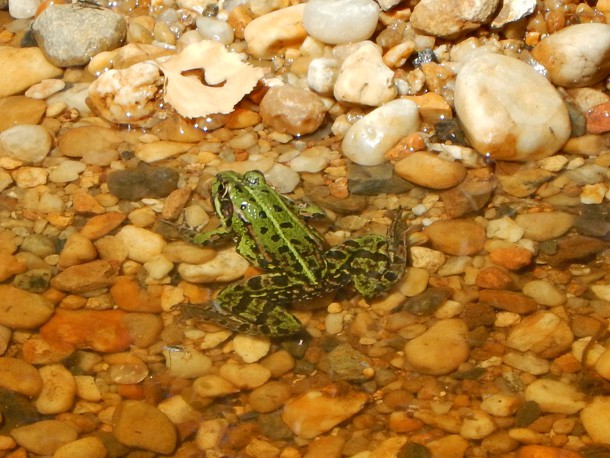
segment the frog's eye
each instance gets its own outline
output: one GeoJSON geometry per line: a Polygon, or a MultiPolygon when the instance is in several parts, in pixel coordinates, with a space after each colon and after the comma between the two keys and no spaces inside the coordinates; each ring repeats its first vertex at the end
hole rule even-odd
{"type": "Polygon", "coordinates": [[[244,177],[245,181],[250,184],[254,186],[260,185],[261,184],[265,184],[265,180],[263,175],[261,171],[256,170],[245,172],[244,177]]]}

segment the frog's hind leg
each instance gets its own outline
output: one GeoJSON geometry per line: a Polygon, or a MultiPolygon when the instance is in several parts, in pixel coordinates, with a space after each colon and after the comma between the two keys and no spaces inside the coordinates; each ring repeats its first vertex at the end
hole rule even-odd
{"type": "Polygon", "coordinates": [[[232,284],[223,289],[214,300],[205,305],[184,305],[180,306],[183,318],[214,322],[229,329],[242,333],[252,335],[264,335],[274,337],[282,337],[294,335],[301,329],[301,322],[284,308],[301,295],[302,284],[288,284],[285,275],[277,273],[256,276],[232,284]]]}

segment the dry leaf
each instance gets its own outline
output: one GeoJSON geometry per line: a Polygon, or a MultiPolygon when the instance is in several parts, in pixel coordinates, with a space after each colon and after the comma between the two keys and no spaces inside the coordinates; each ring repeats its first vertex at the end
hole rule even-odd
{"type": "Polygon", "coordinates": [[[164,100],[173,106],[176,111],[184,117],[193,118],[219,113],[224,114],[231,113],[238,102],[255,87],[258,81],[265,73],[263,69],[253,67],[241,61],[239,54],[228,52],[221,43],[209,40],[205,40],[188,46],[182,52],[167,59],[163,58],[157,60],[159,66],[166,78],[164,100]],[[185,76],[181,73],[192,70],[204,70],[205,85],[194,76],[185,76]]]}

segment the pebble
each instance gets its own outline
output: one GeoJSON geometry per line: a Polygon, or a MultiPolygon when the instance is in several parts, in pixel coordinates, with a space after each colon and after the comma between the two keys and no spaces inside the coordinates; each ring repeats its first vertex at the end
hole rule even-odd
{"type": "Polygon", "coordinates": [[[372,361],[366,356],[352,347],[352,346],[346,343],[339,345],[328,353],[328,362],[329,368],[328,372],[333,380],[344,380],[357,381],[361,382],[371,378],[374,374],[374,370],[372,367],[372,361]]]}
{"type": "Polygon", "coordinates": [[[550,80],[558,86],[571,87],[580,87],[594,84],[604,79],[610,72],[610,25],[599,23],[584,23],[571,25],[547,36],[536,45],[532,51],[532,56],[546,68],[550,80]],[[583,62],[584,65],[574,66],[572,62],[583,62]]]}
{"type": "Polygon", "coordinates": [[[356,49],[346,57],[340,68],[334,85],[333,94],[337,101],[373,106],[380,106],[394,99],[397,93],[393,80],[394,72],[384,63],[380,47],[369,41],[364,41],[359,43],[356,49]]]}
{"type": "Polygon", "coordinates": [[[13,18],[18,19],[28,19],[34,17],[37,10],[41,3],[41,0],[11,0],[8,5],[9,13],[13,18]]]}
{"type": "Polygon", "coordinates": [[[209,375],[204,375],[196,379],[193,383],[193,389],[195,393],[203,398],[213,398],[226,396],[240,391],[239,389],[224,378],[215,374],[207,374],[209,375]]]}
{"type": "Polygon", "coordinates": [[[539,242],[545,241],[557,238],[563,235],[570,230],[575,220],[575,216],[566,212],[556,211],[550,212],[526,213],[517,215],[515,222],[524,229],[524,237],[539,242]]]}
{"type": "Polygon", "coordinates": [[[413,9],[410,20],[414,28],[422,31],[427,34],[445,38],[454,38],[467,32],[475,30],[486,23],[490,22],[500,3],[498,0],[477,0],[469,2],[464,2],[457,0],[446,1],[440,0],[421,0],[413,9]]]}
{"type": "Polygon", "coordinates": [[[76,4],[56,4],[47,8],[37,17],[32,26],[33,35],[39,47],[43,50],[49,61],[60,67],[78,66],[88,64],[91,58],[100,52],[112,50],[120,46],[125,38],[127,30],[126,22],[123,16],[105,8],[84,8],[76,4]]]}
{"type": "Polygon", "coordinates": [[[332,94],[338,73],[339,68],[339,64],[336,59],[330,58],[314,58],[309,64],[307,72],[307,84],[310,89],[320,94],[328,96],[332,94]]]}
{"type": "Polygon", "coordinates": [[[83,125],[68,130],[64,133],[60,134],[57,140],[57,146],[62,155],[71,158],[81,158],[103,154],[109,150],[115,150],[119,143],[123,141],[122,136],[118,130],[106,127],[83,125]]]}
{"type": "Polygon", "coordinates": [[[8,47],[0,47],[0,80],[4,81],[0,89],[0,97],[15,95],[21,93],[33,85],[43,80],[51,78],[59,77],[64,73],[62,69],[50,63],[39,48],[35,47],[20,48],[8,47]]]}
{"type": "Polygon", "coordinates": [[[610,112],[610,102],[605,102],[593,107],[585,113],[586,121],[586,130],[588,134],[599,134],[604,133],[610,130],[610,124],[609,120],[610,112]]]}
{"type": "Polygon", "coordinates": [[[88,93],[88,101],[99,115],[113,124],[134,124],[141,121],[145,123],[153,115],[156,105],[155,98],[163,81],[158,66],[150,62],[141,62],[123,69],[113,69],[106,71],[90,84],[85,95],[88,93]]]}
{"type": "Polygon", "coordinates": [[[46,79],[30,87],[25,93],[26,96],[31,97],[37,99],[44,99],[49,97],[54,94],[59,92],[64,89],[66,84],[65,81],[58,79],[46,79]]]}
{"type": "Polygon", "coordinates": [[[169,454],[174,451],[177,441],[177,433],[174,426],[164,413],[153,406],[143,401],[126,400],[121,402],[116,408],[112,417],[112,433],[121,444],[131,447],[136,447],[160,454],[169,454]]]}
{"type": "Polygon", "coordinates": [[[13,429],[10,434],[18,444],[32,454],[47,456],[53,455],[59,447],[76,440],[78,435],[77,429],[69,423],[57,420],[43,420],[25,426],[21,426],[13,429]]]}
{"type": "Polygon", "coordinates": [[[196,20],[196,24],[197,30],[201,36],[205,39],[218,41],[225,45],[230,45],[234,40],[234,32],[230,25],[225,21],[205,16],[199,16],[196,20]]]}
{"type": "Polygon", "coordinates": [[[249,53],[253,56],[259,58],[270,58],[288,44],[297,45],[304,40],[307,35],[306,31],[302,24],[305,4],[298,4],[272,12],[256,18],[247,24],[244,30],[244,38],[247,44],[249,53]]]}
{"type": "Polygon", "coordinates": [[[518,458],[580,458],[583,456],[579,453],[565,448],[560,448],[543,445],[525,445],[520,447],[518,453],[518,458]]]}
{"type": "Polygon", "coordinates": [[[85,171],[86,165],[80,162],[70,160],[66,160],[61,162],[58,166],[50,168],[48,178],[51,183],[66,183],[78,180],[81,173],[85,171]]]}
{"type": "Polygon", "coordinates": [[[255,411],[261,413],[267,413],[272,412],[283,406],[285,403],[291,396],[291,389],[286,383],[279,381],[270,381],[250,392],[249,399],[250,404],[255,411]]]}
{"type": "Polygon", "coordinates": [[[489,260],[496,265],[509,270],[518,270],[528,265],[532,262],[533,254],[531,251],[525,248],[517,246],[509,246],[492,249],[489,253],[489,260]]]}
{"type": "Polygon", "coordinates": [[[59,273],[52,279],[51,284],[56,289],[73,293],[81,293],[94,291],[111,286],[115,282],[118,266],[116,262],[105,260],[96,260],[86,263],[69,267],[59,273]]]}
{"type": "Polygon", "coordinates": [[[269,126],[278,132],[297,136],[314,132],[323,122],[326,112],[326,108],[320,97],[312,91],[285,85],[270,88],[263,98],[260,104],[260,113],[263,123],[269,126]]]}
{"type": "Polygon", "coordinates": [[[69,310],[59,309],[51,319],[41,328],[40,333],[43,338],[49,341],[58,341],[67,343],[79,348],[90,348],[96,351],[105,352],[118,352],[128,350],[132,340],[125,322],[126,312],[119,310],[69,310]]]}
{"type": "Polygon", "coordinates": [[[117,211],[111,211],[100,215],[96,215],[88,218],[81,230],[81,234],[91,240],[96,240],[111,232],[119,226],[125,220],[126,216],[125,214],[117,211]]]}
{"type": "Polygon", "coordinates": [[[37,369],[32,365],[24,361],[11,357],[0,357],[0,387],[30,397],[38,396],[42,389],[43,385],[43,381],[37,369]]]}
{"type": "Polygon", "coordinates": [[[170,193],[177,189],[178,183],[179,175],[175,170],[165,167],[139,167],[135,169],[120,170],[114,172],[109,175],[107,181],[108,187],[111,193],[119,198],[131,201],[136,201],[145,198],[159,198],[168,196],[170,193]]]}
{"type": "Polygon", "coordinates": [[[7,129],[0,133],[0,145],[6,154],[13,159],[29,164],[41,162],[48,154],[53,144],[53,138],[50,132],[45,127],[38,125],[29,125],[21,124],[7,129]]]}
{"type": "Polygon", "coordinates": [[[160,335],[163,330],[163,323],[161,317],[157,314],[132,312],[126,315],[123,321],[131,340],[136,347],[141,348],[146,348],[157,342],[160,335]]]}
{"type": "Polygon", "coordinates": [[[96,436],[87,436],[67,443],[56,449],[53,455],[53,458],[76,458],[80,457],[95,458],[105,458],[108,452],[101,439],[96,436]]]}
{"type": "Polygon", "coordinates": [[[238,334],[233,340],[233,347],[236,354],[240,356],[245,363],[253,363],[258,361],[267,355],[271,347],[271,342],[267,337],[238,334]]]}
{"type": "Polygon", "coordinates": [[[538,311],[526,317],[519,323],[513,327],[508,336],[506,344],[509,347],[523,352],[530,351],[543,358],[550,358],[555,357],[570,349],[574,339],[573,333],[568,325],[564,320],[554,313],[547,311],[538,311]]]}
{"type": "Polygon", "coordinates": [[[585,400],[585,395],[577,390],[574,386],[556,380],[548,379],[538,379],[529,384],[525,389],[524,394],[526,401],[534,401],[539,405],[543,412],[558,413],[570,415],[580,411],[586,404],[585,400]]]}
{"type": "Polygon", "coordinates": [[[146,163],[153,163],[176,156],[187,151],[192,148],[192,144],[183,142],[163,141],[156,141],[158,142],[146,143],[142,143],[137,145],[134,151],[137,158],[146,163]]]}
{"type": "Polygon", "coordinates": [[[416,104],[411,101],[399,99],[387,103],[369,113],[352,125],[347,132],[342,142],[343,153],[347,158],[360,165],[369,166],[379,165],[386,162],[385,154],[404,137],[416,131],[419,125],[419,117],[416,104]]]}
{"type": "Polygon", "coordinates": [[[135,278],[130,276],[119,276],[110,289],[111,296],[117,307],[123,310],[131,312],[158,313],[162,312],[161,297],[161,290],[157,285],[151,285],[144,289],[135,278]]]}
{"type": "Polygon", "coordinates": [[[241,389],[251,389],[259,387],[268,381],[271,376],[270,370],[258,363],[242,364],[238,364],[226,363],[221,366],[218,373],[220,376],[232,384],[232,385],[241,389]]]}
{"type": "Polygon", "coordinates": [[[455,109],[469,141],[480,154],[489,154],[493,159],[500,160],[519,161],[541,159],[552,155],[559,150],[570,136],[571,126],[567,109],[563,101],[551,83],[527,64],[514,58],[492,53],[484,53],[464,64],[456,77],[454,96],[455,109]]]}
{"type": "Polygon", "coordinates": [[[538,304],[531,298],[517,292],[502,290],[482,290],[479,294],[479,300],[489,304],[496,308],[514,313],[523,314],[530,313],[538,308],[538,304]]]}
{"type": "Polygon", "coordinates": [[[28,269],[25,263],[14,256],[4,251],[0,251],[0,282],[3,282],[8,279],[17,274],[23,273],[28,269]]]}
{"type": "Polygon", "coordinates": [[[53,313],[53,304],[40,295],[28,292],[11,285],[4,284],[0,286],[0,296],[3,300],[0,304],[0,324],[12,329],[33,329],[43,324],[50,318],[53,313]]]}
{"type": "Polygon", "coordinates": [[[123,227],[117,234],[117,238],[122,241],[128,251],[128,257],[133,260],[139,262],[144,263],[150,260],[154,257],[162,253],[166,243],[162,236],[156,233],[146,229],[129,225],[123,227]]]}
{"type": "Polygon", "coordinates": [[[502,362],[514,368],[532,375],[540,375],[547,374],[550,370],[551,363],[545,359],[536,356],[530,352],[525,353],[513,351],[507,351],[502,358],[502,362]]]}
{"type": "Polygon", "coordinates": [[[18,187],[24,189],[33,188],[47,183],[48,171],[42,168],[36,167],[21,167],[13,172],[12,177],[18,187]]]}
{"type": "Polygon", "coordinates": [[[370,38],[374,32],[378,22],[380,9],[377,3],[371,0],[312,0],[306,4],[303,14],[303,26],[310,36],[326,44],[339,44],[362,41],[370,38]]]}
{"type": "Polygon", "coordinates": [[[460,256],[465,255],[473,255],[479,253],[483,248],[486,239],[485,234],[485,228],[471,220],[459,219],[454,220],[438,221],[426,227],[423,232],[428,237],[433,248],[447,254],[460,256]]]}
{"type": "Polygon", "coordinates": [[[34,125],[38,124],[46,110],[47,105],[44,101],[35,99],[21,95],[17,95],[0,98],[0,132],[8,129],[16,125],[34,125]]]}
{"type": "Polygon", "coordinates": [[[363,409],[368,399],[367,395],[358,391],[352,391],[344,385],[330,385],[317,390],[310,390],[298,397],[288,400],[285,404],[281,416],[282,420],[287,424],[294,434],[306,439],[318,437],[354,415],[363,409]]]}
{"type": "Polygon", "coordinates": [[[183,280],[195,283],[200,283],[223,282],[233,281],[243,276],[250,265],[246,260],[232,249],[219,250],[216,257],[211,260],[202,264],[191,264],[183,263],[178,266],[178,272],[183,280]]]}
{"type": "Polygon", "coordinates": [[[610,398],[606,396],[597,396],[580,411],[580,419],[587,433],[595,443],[605,444],[610,445],[610,426],[606,420],[610,414],[610,398]]]}
{"type": "Polygon", "coordinates": [[[519,396],[501,393],[496,393],[485,397],[481,403],[480,408],[487,413],[496,417],[508,417],[515,414],[522,402],[519,396]]]}
{"type": "Polygon", "coordinates": [[[539,304],[551,307],[558,306],[566,302],[566,293],[557,286],[545,280],[533,280],[524,284],[521,291],[526,295],[532,298],[539,304]]]}
{"type": "Polygon", "coordinates": [[[431,375],[441,375],[453,372],[464,362],[469,358],[469,346],[466,339],[468,331],[466,324],[461,319],[444,319],[436,322],[421,335],[407,342],[404,350],[407,363],[421,373],[431,375]],[[447,352],[447,348],[451,348],[451,352],[447,352]]]}
{"type": "Polygon", "coordinates": [[[58,267],[63,268],[80,264],[94,260],[97,256],[97,252],[90,239],[78,232],[77,232],[69,236],[59,256],[58,267]]]}
{"type": "Polygon", "coordinates": [[[465,179],[467,172],[466,168],[459,162],[447,160],[440,157],[436,154],[424,151],[417,151],[411,153],[396,163],[394,168],[396,173],[403,178],[417,185],[435,189],[443,190],[456,186],[465,179]]]}
{"type": "Polygon", "coordinates": [[[39,413],[47,415],[56,414],[68,411],[72,407],[76,391],[76,385],[73,375],[65,368],[63,364],[50,364],[40,368],[39,373],[42,380],[42,388],[35,402],[36,408],[39,413]]]}
{"type": "Polygon", "coordinates": [[[194,379],[202,376],[208,372],[212,366],[212,360],[206,355],[196,350],[179,347],[168,347],[163,350],[165,358],[165,363],[169,374],[174,377],[189,379],[194,379]]]}

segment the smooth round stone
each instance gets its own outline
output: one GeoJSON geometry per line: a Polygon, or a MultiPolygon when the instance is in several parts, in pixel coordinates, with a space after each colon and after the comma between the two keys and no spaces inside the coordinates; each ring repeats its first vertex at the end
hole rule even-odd
{"type": "Polygon", "coordinates": [[[395,164],[394,169],[397,174],[403,178],[417,185],[434,189],[446,189],[454,187],[463,181],[466,176],[467,170],[460,162],[447,160],[443,159],[436,154],[424,151],[417,151],[409,154],[395,164]]]}
{"type": "Polygon", "coordinates": [[[548,36],[539,42],[532,51],[532,56],[547,69],[549,79],[558,86],[573,87],[579,87],[591,85],[604,79],[610,71],[610,25],[599,23],[574,24],[548,36]]]}
{"type": "Polygon", "coordinates": [[[610,398],[606,396],[600,396],[593,399],[580,413],[580,418],[587,433],[595,443],[598,443],[610,445],[610,424],[607,420],[610,416],[610,398]]]}
{"type": "Polygon", "coordinates": [[[53,454],[53,458],[73,458],[77,457],[98,458],[105,458],[107,455],[107,450],[102,440],[95,436],[87,436],[68,443],[59,447],[53,454]]]}
{"type": "Polygon", "coordinates": [[[12,329],[32,329],[44,323],[50,318],[53,313],[53,305],[48,300],[37,294],[28,292],[10,285],[0,285],[0,296],[2,300],[0,304],[0,324],[8,327],[12,329]]]}
{"type": "Polygon", "coordinates": [[[557,238],[566,233],[572,226],[575,220],[574,216],[568,213],[559,211],[551,212],[526,213],[518,215],[515,219],[515,222],[524,229],[524,237],[536,241],[545,241],[557,238]]]}
{"type": "Polygon", "coordinates": [[[233,385],[241,389],[251,389],[259,387],[268,381],[271,376],[271,371],[259,363],[238,364],[227,363],[220,367],[219,375],[233,385]]]}
{"type": "Polygon", "coordinates": [[[7,155],[13,159],[26,163],[37,163],[43,160],[49,152],[53,143],[53,139],[50,132],[45,127],[38,125],[17,125],[0,133],[0,145],[7,155]]]}
{"type": "Polygon", "coordinates": [[[50,63],[45,57],[42,51],[38,47],[18,48],[6,46],[0,47],[0,79],[3,83],[0,88],[0,96],[6,96],[18,94],[29,88],[31,86],[45,79],[59,77],[64,73],[62,69],[50,63]]]}
{"type": "Polygon", "coordinates": [[[168,374],[174,377],[192,379],[202,376],[207,373],[212,366],[212,360],[204,354],[194,349],[190,349],[167,347],[163,352],[168,370],[168,374]]]}
{"type": "Polygon", "coordinates": [[[0,132],[16,125],[25,124],[35,125],[39,123],[47,107],[46,101],[32,98],[21,95],[5,97],[0,99],[0,132]]]}
{"type": "Polygon", "coordinates": [[[62,162],[56,167],[50,169],[49,174],[49,180],[54,183],[66,183],[77,180],[82,172],[86,169],[86,165],[80,162],[68,160],[62,162]]]}
{"type": "Polygon", "coordinates": [[[78,232],[74,232],[67,240],[59,256],[58,267],[63,268],[75,265],[95,259],[97,256],[97,252],[90,239],[78,232]]]}
{"type": "Polygon", "coordinates": [[[76,391],[76,385],[73,375],[61,364],[50,364],[40,368],[39,372],[43,382],[42,389],[35,403],[37,411],[42,414],[56,414],[68,411],[72,406],[76,391]]]}
{"type": "Polygon", "coordinates": [[[347,132],[342,142],[342,149],[345,156],[357,164],[368,166],[379,165],[386,162],[385,153],[389,150],[404,137],[416,131],[419,125],[419,116],[417,106],[413,101],[398,99],[387,103],[369,113],[352,125],[347,132]]]}
{"type": "Polygon", "coordinates": [[[0,357],[0,387],[19,393],[29,397],[37,396],[42,389],[43,383],[42,379],[37,369],[32,365],[24,361],[10,357],[0,357]]]}
{"type": "Polygon", "coordinates": [[[551,307],[559,306],[566,301],[566,293],[555,285],[545,280],[532,280],[523,285],[522,292],[526,295],[534,299],[539,304],[551,307]]]}
{"type": "Polygon", "coordinates": [[[375,30],[378,22],[380,9],[377,3],[371,0],[311,0],[306,4],[303,16],[303,25],[310,36],[324,43],[331,44],[339,44],[366,40],[371,37],[375,30]]]}
{"type": "Polygon", "coordinates": [[[446,254],[461,256],[464,255],[472,255],[476,254],[482,250],[485,242],[485,228],[471,220],[456,220],[437,221],[424,229],[424,233],[428,236],[433,247],[438,250],[446,254]]]}
{"type": "Polygon", "coordinates": [[[260,104],[260,114],[263,122],[278,132],[293,135],[301,135],[313,132],[320,126],[324,119],[327,110],[320,97],[311,91],[290,86],[278,86],[270,88],[263,98],[260,104]]]}
{"type": "Polygon", "coordinates": [[[218,252],[217,256],[209,261],[202,264],[191,264],[183,263],[178,266],[178,272],[183,280],[196,283],[204,283],[233,281],[241,277],[249,267],[248,261],[238,254],[232,249],[226,249],[218,252]]]}
{"type": "Polygon", "coordinates": [[[11,0],[8,5],[9,9],[9,13],[13,18],[18,19],[26,19],[34,17],[37,9],[41,5],[41,0],[11,0]]]}
{"type": "Polygon", "coordinates": [[[256,18],[247,24],[244,30],[244,38],[247,44],[249,53],[256,58],[272,58],[276,52],[285,47],[287,42],[294,46],[306,39],[307,33],[302,24],[304,7],[305,9],[305,4],[298,4],[272,12],[256,18]]]}
{"type": "Polygon", "coordinates": [[[153,406],[141,401],[132,401],[128,400],[121,403],[116,409],[112,418],[112,431],[117,440],[126,446],[137,447],[161,454],[169,454],[174,450],[177,440],[177,434],[174,426],[164,413],[153,406]]]}
{"type": "Polygon", "coordinates": [[[143,263],[162,253],[166,243],[162,237],[158,234],[146,229],[133,226],[125,226],[117,233],[117,237],[124,243],[128,250],[128,257],[135,261],[143,263]]]}
{"type": "Polygon", "coordinates": [[[480,154],[488,154],[495,160],[522,161],[540,159],[550,156],[559,150],[570,136],[571,126],[567,108],[556,90],[548,80],[522,61],[498,54],[485,53],[466,63],[459,72],[456,80],[454,98],[456,111],[469,141],[480,154]]]}
{"type": "Polygon", "coordinates": [[[407,342],[405,346],[405,358],[408,364],[421,373],[432,375],[443,375],[454,371],[469,357],[469,346],[467,340],[468,329],[464,321],[460,319],[447,319],[438,321],[422,334],[407,342]],[[446,350],[450,348],[450,353],[446,350]]]}
{"type": "Polygon", "coordinates": [[[208,39],[218,41],[226,45],[228,45],[232,43],[234,39],[234,34],[233,30],[226,21],[221,20],[204,16],[199,16],[196,20],[196,26],[199,33],[204,39],[208,39]]]}
{"type": "Polygon", "coordinates": [[[9,433],[17,442],[22,447],[33,454],[47,456],[53,455],[58,448],[77,439],[78,433],[76,427],[64,422],[57,420],[45,420],[15,428],[9,433]]]}

